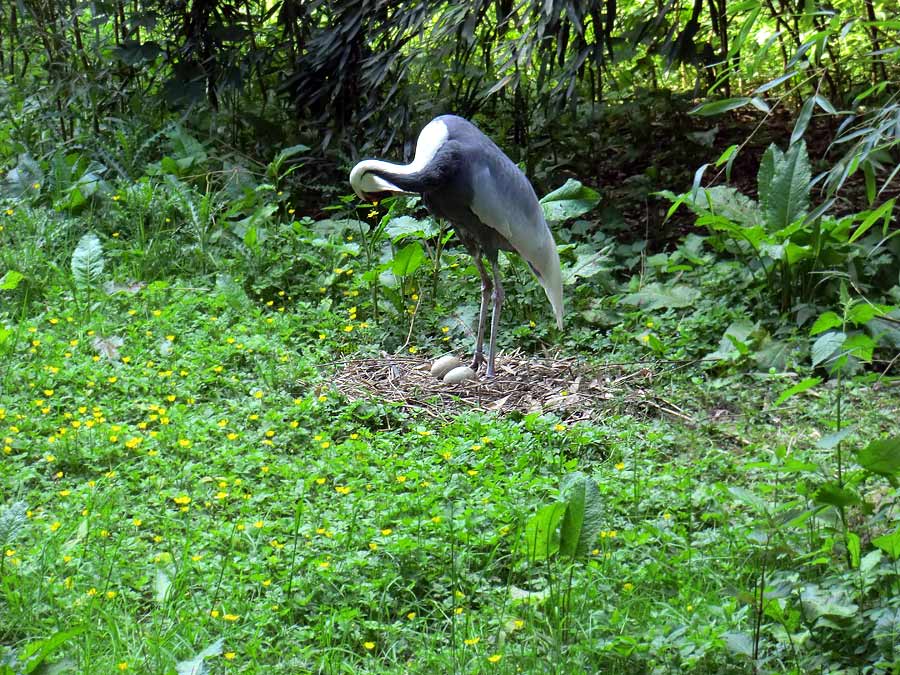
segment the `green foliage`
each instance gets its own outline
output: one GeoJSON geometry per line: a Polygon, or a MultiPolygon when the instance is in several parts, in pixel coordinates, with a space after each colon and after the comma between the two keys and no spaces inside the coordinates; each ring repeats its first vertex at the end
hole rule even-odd
{"type": "Polygon", "coordinates": [[[708,229],[717,248],[737,256],[753,272],[764,279],[769,292],[782,311],[792,311],[801,316],[808,313],[809,307],[835,302],[843,279],[875,278],[881,265],[891,265],[894,258],[883,245],[894,235],[887,233],[894,203],[891,199],[874,211],[836,218],[826,215],[831,202],[826,202],[808,213],[810,205],[811,173],[805,145],[801,140],[784,153],[773,144],[765,152],[758,173],[759,204],[730,187],[718,186],[678,195],[668,192],[660,193],[673,202],[673,208],[685,203],[698,215],[697,224],[708,229]],[[881,234],[863,243],[860,239],[878,220],[883,222],[881,234]]]}

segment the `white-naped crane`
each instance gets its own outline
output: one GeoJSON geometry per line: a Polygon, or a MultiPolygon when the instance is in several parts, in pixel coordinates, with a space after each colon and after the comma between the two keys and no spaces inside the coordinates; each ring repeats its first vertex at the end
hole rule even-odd
{"type": "Polygon", "coordinates": [[[476,371],[485,360],[483,352],[484,334],[488,303],[493,304],[486,377],[494,377],[496,340],[504,294],[498,262],[498,250],[515,251],[526,261],[542,286],[552,306],[558,327],[562,330],[563,306],[561,271],[557,249],[534,190],[524,174],[495,143],[470,122],[455,115],[443,115],[432,120],[420,133],[413,162],[405,165],[370,159],[359,162],[351,171],[350,182],[356,194],[364,201],[377,201],[393,193],[420,193],[431,214],[449,222],[474,261],[482,281],[482,295],[472,369],[476,371]],[[493,279],[488,275],[482,260],[483,256],[491,263],[493,279]]]}

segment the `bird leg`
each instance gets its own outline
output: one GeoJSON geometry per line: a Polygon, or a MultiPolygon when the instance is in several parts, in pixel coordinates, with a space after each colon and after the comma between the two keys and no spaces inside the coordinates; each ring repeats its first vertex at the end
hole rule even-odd
{"type": "Polygon", "coordinates": [[[494,377],[495,373],[495,363],[496,341],[502,304],[505,296],[501,280],[498,260],[495,256],[491,262],[493,275],[493,284],[494,286],[492,296],[493,305],[489,351],[488,369],[486,375],[488,377],[494,377]]]}
{"type": "Polygon", "coordinates": [[[473,256],[474,262],[481,278],[482,284],[482,291],[478,325],[474,356],[471,367],[476,373],[480,365],[484,362],[483,347],[486,318],[487,316],[488,303],[491,299],[493,286],[490,278],[487,273],[482,261],[480,250],[470,251],[473,256]]]}

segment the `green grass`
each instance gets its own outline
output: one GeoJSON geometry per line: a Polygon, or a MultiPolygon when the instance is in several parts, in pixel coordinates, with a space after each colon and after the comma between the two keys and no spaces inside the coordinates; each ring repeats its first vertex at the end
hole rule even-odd
{"type": "MultiPolygon", "coordinates": [[[[873,543],[896,529],[896,486],[857,467],[853,449],[896,433],[900,391],[870,374],[845,382],[840,390],[843,422],[855,425],[842,444],[844,470],[863,501],[832,508],[819,495],[835,474],[834,407],[838,389],[822,384],[775,406],[777,396],[797,381],[792,373],[754,373],[696,363],[657,363],[653,379],[635,378],[650,398],[668,401],[680,414],[613,401],[586,423],[538,414],[447,413],[440,421],[413,407],[344,399],[330,384],[337,359],[377,347],[382,332],[403,336],[408,328],[394,315],[377,320],[347,268],[360,266],[345,236],[335,244],[312,240],[321,255],[281,288],[269,283],[257,302],[224,273],[215,278],[167,272],[159,281],[109,294],[72,283],[67,261],[78,239],[76,218],[42,249],[27,228],[53,220],[37,212],[5,221],[7,267],[19,262],[26,278],[3,297],[0,378],[0,673],[36,672],[42,660],[76,673],[172,673],[203,657],[216,673],[635,673],[882,672],[898,664],[900,568],[888,545],[873,543]],[[539,508],[559,499],[562,478],[578,470],[598,483],[603,525],[587,556],[576,561],[530,561],[523,542],[527,523],[539,508]]],[[[718,289],[694,314],[668,309],[623,312],[606,334],[575,314],[563,348],[595,361],[647,359],[649,329],[669,356],[688,360],[711,350],[739,309],[719,303],[724,294],[742,294],[722,281],[726,268],[708,266],[696,275],[718,289]]],[[[106,235],[107,276],[123,279],[157,264],[125,231],[106,235]]],[[[416,324],[422,359],[471,344],[460,332],[443,332],[447,313],[416,324]]],[[[536,347],[548,339],[545,325],[522,322],[514,302],[507,316],[521,344],[536,347]]],[[[284,261],[296,235],[288,228],[267,241],[284,261]]],[[[461,294],[477,298],[473,282],[455,267],[461,294]]],[[[239,260],[219,265],[240,273],[239,260]]]]}
{"type": "MultiPolygon", "coordinates": [[[[536,415],[517,420],[489,415],[464,415],[441,425],[413,409],[344,402],[314,368],[327,355],[307,340],[316,315],[256,308],[238,292],[160,284],[134,295],[114,295],[102,312],[78,315],[64,294],[49,298],[43,313],[20,325],[20,339],[4,367],[4,398],[0,426],[4,442],[0,494],[3,502],[25,501],[28,519],[3,554],[0,635],[13,648],[76,626],[82,631],[60,649],[78,672],[163,673],[222,638],[214,672],[585,672],[648,672],[652,669],[749,672],[749,662],[725,649],[729,633],[752,630],[752,607],[748,602],[758,570],[754,515],[728,495],[731,486],[763,490],[773,476],[757,463],[770,460],[779,445],[805,457],[822,410],[753,413],[753,408],[779,391],[767,382],[737,378],[722,395],[737,413],[722,424],[707,416],[703,399],[690,408],[698,423],[628,415],[575,425],[536,415]],[[572,605],[565,620],[542,604],[512,600],[512,588],[538,591],[566,581],[561,565],[530,564],[517,546],[526,517],[554,496],[561,476],[577,467],[593,475],[603,495],[606,523],[592,555],[574,568],[572,605]],[[93,339],[121,336],[120,362],[98,355],[93,339]]],[[[899,406],[897,394],[856,389],[850,408],[868,421],[868,436],[892,424],[888,411],[899,406]]],[[[658,385],[688,403],[697,387],[667,378],[658,385]]]]}

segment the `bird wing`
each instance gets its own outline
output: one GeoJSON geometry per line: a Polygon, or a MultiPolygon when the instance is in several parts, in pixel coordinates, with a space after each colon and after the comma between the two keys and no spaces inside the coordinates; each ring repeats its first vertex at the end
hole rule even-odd
{"type": "Polygon", "coordinates": [[[509,159],[502,163],[484,163],[474,168],[472,175],[472,197],[471,210],[484,224],[499,232],[528,263],[541,284],[553,308],[558,327],[562,329],[563,304],[561,271],[557,248],[533,189],[525,176],[509,159]]]}

